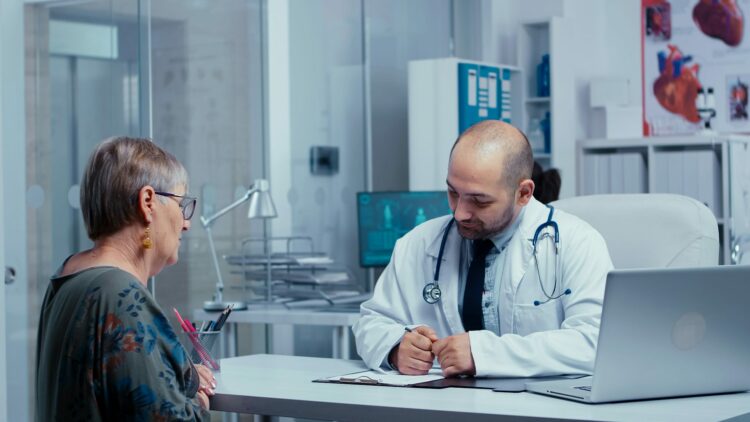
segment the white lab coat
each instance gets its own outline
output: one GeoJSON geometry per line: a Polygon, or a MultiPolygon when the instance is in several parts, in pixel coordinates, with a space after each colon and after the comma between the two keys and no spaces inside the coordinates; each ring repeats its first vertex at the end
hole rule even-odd
{"type": "MultiPolygon", "coordinates": [[[[604,239],[588,224],[576,217],[556,209],[553,218],[558,224],[560,232],[560,254],[557,266],[558,287],[554,290],[556,295],[567,289],[572,290],[570,294],[537,306],[532,302],[545,300],[535,266],[531,240],[537,227],[547,220],[549,209],[533,198],[521,215],[522,220],[504,251],[499,255],[500,287],[499,308],[501,337],[487,330],[469,332],[471,351],[478,376],[512,376],[523,377],[579,373],[592,374],[598,336],[606,275],[613,267],[604,239]]],[[[439,283],[442,293],[442,299],[434,305],[423,301],[422,291],[426,283],[432,282],[443,231],[450,217],[446,215],[423,223],[397,241],[390,263],[377,282],[372,298],[362,304],[360,318],[353,327],[358,352],[370,369],[384,368],[389,351],[401,341],[406,326],[426,325],[432,327],[440,338],[465,332],[458,307],[459,269],[461,239],[454,224],[445,245],[439,283]]],[[[550,296],[553,288],[555,261],[552,243],[547,238],[539,249],[539,271],[550,296]]]]}

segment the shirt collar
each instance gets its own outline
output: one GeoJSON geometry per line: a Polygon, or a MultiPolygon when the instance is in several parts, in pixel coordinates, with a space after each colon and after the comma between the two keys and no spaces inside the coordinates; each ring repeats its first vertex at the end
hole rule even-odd
{"type": "Polygon", "coordinates": [[[498,252],[502,251],[507,245],[515,233],[518,229],[520,223],[523,219],[524,212],[526,207],[523,207],[512,223],[502,231],[491,237],[490,239],[493,243],[495,247],[494,249],[498,252]]]}

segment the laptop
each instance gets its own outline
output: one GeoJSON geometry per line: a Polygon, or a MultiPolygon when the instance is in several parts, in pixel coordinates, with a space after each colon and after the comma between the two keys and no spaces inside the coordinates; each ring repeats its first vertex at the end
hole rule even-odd
{"type": "Polygon", "coordinates": [[[607,277],[600,331],[593,376],[569,380],[527,383],[527,391],[583,402],[594,403],[750,391],[750,266],[715,266],[717,267],[614,270],[607,277]]]}

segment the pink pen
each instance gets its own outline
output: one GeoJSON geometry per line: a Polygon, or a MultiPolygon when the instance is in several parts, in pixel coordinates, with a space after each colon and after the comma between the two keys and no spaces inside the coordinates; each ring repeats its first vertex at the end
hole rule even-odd
{"type": "Polygon", "coordinates": [[[173,310],[179,322],[182,329],[186,332],[190,332],[191,330],[187,328],[186,322],[183,319],[179,313],[176,309],[177,308],[173,308],[173,310]]]}

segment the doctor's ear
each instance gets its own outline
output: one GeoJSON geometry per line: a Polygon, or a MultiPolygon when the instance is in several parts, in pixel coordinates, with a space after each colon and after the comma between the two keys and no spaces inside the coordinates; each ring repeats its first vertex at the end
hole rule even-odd
{"type": "Polygon", "coordinates": [[[535,186],[533,181],[530,179],[525,179],[520,182],[518,189],[516,191],[516,201],[517,205],[521,206],[525,206],[530,200],[533,195],[534,190],[535,186]]]}

